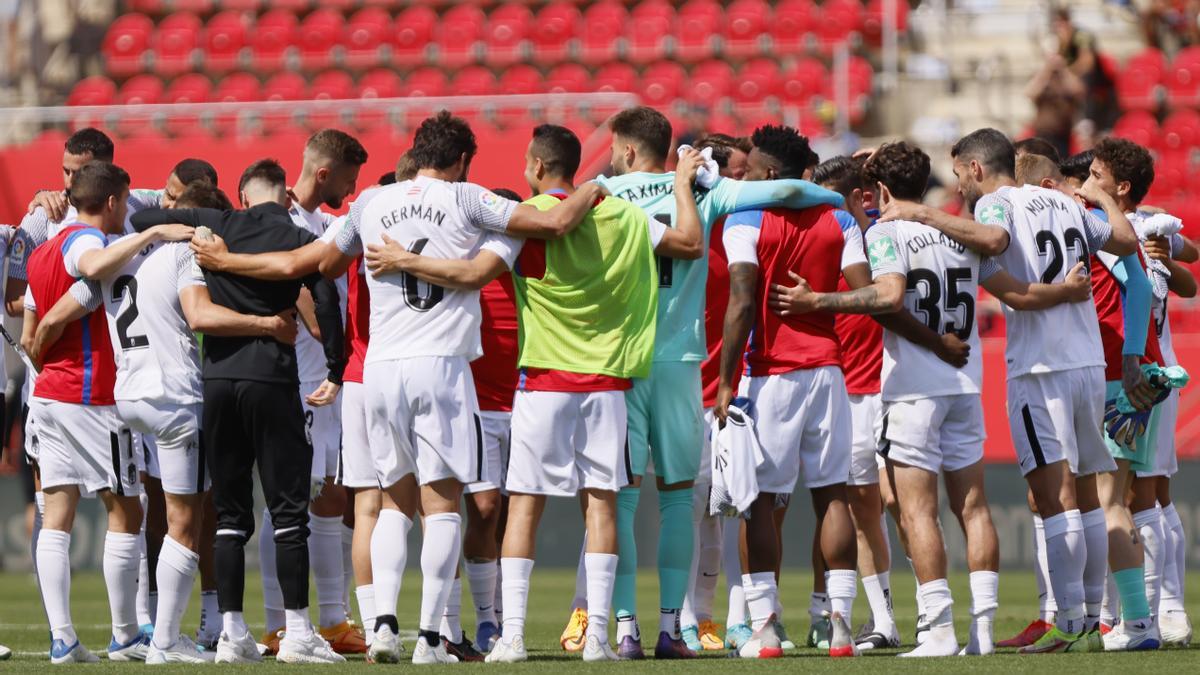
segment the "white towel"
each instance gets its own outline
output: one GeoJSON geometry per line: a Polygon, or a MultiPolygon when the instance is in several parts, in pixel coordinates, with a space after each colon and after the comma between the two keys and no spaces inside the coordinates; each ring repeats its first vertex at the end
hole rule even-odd
{"type": "MultiPolygon", "coordinates": [[[[696,183],[706,189],[710,189],[720,177],[718,164],[712,157],[712,147],[707,147],[700,151],[700,152],[705,161],[697,173],[696,183]]],[[[692,146],[685,144],[679,146],[677,151],[680,158],[688,151],[694,149],[692,146]]]]}
{"type": "MultiPolygon", "coordinates": [[[[1148,215],[1139,212],[1132,223],[1139,238],[1143,241],[1150,238],[1159,237],[1165,237],[1171,240],[1183,229],[1182,221],[1172,215],[1163,213],[1148,215]]],[[[1143,248],[1142,255],[1146,262],[1155,297],[1161,300],[1166,298],[1168,291],[1168,283],[1171,273],[1163,262],[1149,258],[1143,248]]]]}
{"type": "Polygon", "coordinates": [[[724,428],[720,428],[718,420],[714,420],[712,428],[712,484],[709,502],[709,515],[722,515],[728,517],[746,517],[749,508],[758,495],[757,469],[766,461],[751,418],[739,407],[731,405],[728,410],[728,418],[724,428]]]}

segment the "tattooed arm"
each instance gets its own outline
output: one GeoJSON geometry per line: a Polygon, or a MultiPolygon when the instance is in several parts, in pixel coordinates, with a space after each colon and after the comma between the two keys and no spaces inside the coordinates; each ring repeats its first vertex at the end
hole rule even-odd
{"type": "Polygon", "coordinates": [[[748,338],[754,321],[759,270],[757,265],[746,263],[735,263],[729,267],[730,279],[730,296],[724,321],[723,340],[720,362],[720,373],[717,398],[713,414],[723,423],[727,415],[728,407],[733,398],[733,379],[740,367],[748,338]]]}
{"type": "Polygon", "coordinates": [[[813,291],[806,280],[790,271],[789,275],[797,284],[786,291],[787,307],[778,311],[783,315],[792,315],[818,311],[854,314],[887,314],[897,312],[902,308],[905,289],[905,276],[898,274],[888,274],[877,278],[873,283],[851,291],[828,293],[818,293],[813,291]]]}

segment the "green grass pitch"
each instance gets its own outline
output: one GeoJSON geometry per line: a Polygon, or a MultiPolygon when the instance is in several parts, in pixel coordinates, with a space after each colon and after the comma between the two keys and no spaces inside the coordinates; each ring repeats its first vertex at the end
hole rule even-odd
{"type": "MultiPolygon", "coordinates": [[[[1148,672],[1169,673],[1200,672],[1200,650],[1168,649],[1153,653],[1020,656],[1009,650],[987,658],[952,658],[915,661],[890,657],[894,650],[847,660],[832,660],[819,651],[800,648],[775,661],[730,660],[724,652],[706,652],[698,662],[644,662],[588,665],[561,651],[556,641],[567,618],[574,581],[574,570],[540,569],[533,575],[527,631],[531,662],[514,666],[462,664],[456,667],[501,672],[677,672],[781,671],[879,673],[913,672],[928,673],[995,672],[1118,673],[1148,672]]],[[[0,671],[29,672],[53,670],[44,654],[48,646],[44,617],[32,578],[25,574],[0,573],[0,641],[16,652],[11,660],[0,664],[0,671]]],[[[97,571],[76,574],[72,588],[73,613],[82,641],[98,653],[107,645],[109,616],[102,577],[97,571]]],[[[996,621],[997,640],[1007,638],[1024,626],[1036,614],[1036,589],[1031,572],[1001,573],[1000,605],[996,621]]],[[[784,573],[783,590],[788,632],[801,644],[808,624],[807,611],[810,577],[806,571],[790,570],[784,573]]],[[[910,574],[897,570],[892,576],[897,618],[904,641],[911,643],[915,620],[914,585],[910,574]]],[[[652,633],[657,627],[657,584],[652,570],[643,570],[639,577],[639,603],[645,633],[643,645],[652,650],[652,633]]],[[[414,629],[419,605],[420,575],[410,572],[405,579],[400,601],[402,628],[414,629]]],[[[970,597],[966,573],[956,573],[951,578],[959,639],[965,639],[970,597]]],[[[256,574],[247,582],[247,618],[256,632],[262,632],[261,594],[256,574]]],[[[1190,575],[1187,595],[1191,616],[1200,617],[1200,572],[1190,575]]],[[[339,673],[368,667],[358,658],[340,667],[306,666],[302,669],[339,673]]],[[[91,671],[133,670],[144,666],[103,662],[97,665],[74,667],[91,671]]],[[[854,609],[856,625],[869,617],[865,597],[860,593],[854,609]]],[[[184,629],[193,631],[198,622],[197,600],[192,601],[184,629]]],[[[464,623],[474,629],[469,595],[464,588],[464,623]]],[[[245,670],[281,670],[289,666],[268,662],[245,670]]],[[[724,617],[723,582],[718,588],[717,617],[724,617]]],[[[409,664],[397,666],[370,666],[375,669],[411,668],[409,664]]],[[[207,666],[228,673],[236,668],[207,666]]],[[[184,666],[172,666],[166,670],[184,670],[184,666]]]]}

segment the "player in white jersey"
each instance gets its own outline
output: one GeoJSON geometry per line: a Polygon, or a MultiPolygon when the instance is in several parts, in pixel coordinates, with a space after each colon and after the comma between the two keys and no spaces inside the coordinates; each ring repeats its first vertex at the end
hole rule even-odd
{"type": "MultiPolygon", "coordinates": [[[[1084,619],[1083,571],[1091,554],[1094,568],[1102,568],[1101,544],[1085,546],[1081,510],[1092,511],[1101,507],[1095,479],[1116,468],[1100,435],[1104,362],[1094,304],[1075,303],[1032,312],[1005,309],[1009,339],[1007,345],[1010,427],[1021,465],[1045,523],[1052,582],[1059,610],[1054,628],[1026,650],[1032,652],[1062,651],[1082,637],[1089,627],[1084,619]]],[[[1117,203],[1097,189],[1080,193],[1089,201],[1101,205],[1109,218],[1107,225],[1061,192],[1030,186],[1016,187],[1014,151],[1010,140],[998,131],[984,128],[960,140],[951,151],[960,190],[978,221],[961,218],[905,200],[893,200],[882,214],[885,220],[918,220],[985,255],[991,255],[1020,282],[1059,281],[1070,268],[1098,249],[1123,256],[1137,251],[1136,235],[1117,203]]],[[[1126,369],[1125,390],[1137,406],[1149,408],[1152,392],[1134,358],[1126,369]]],[[[1073,648],[1096,648],[1099,641],[1091,637],[1073,648]]]]}
{"type": "MultiPolygon", "coordinates": [[[[198,548],[204,495],[208,486],[200,427],[202,395],[199,352],[195,331],[213,335],[270,335],[288,344],[296,338],[295,323],[291,316],[261,317],[241,314],[211,302],[202,274],[186,244],[153,241],[141,249],[126,249],[113,259],[125,261],[116,271],[98,279],[89,296],[64,296],[39,323],[39,332],[46,332],[82,317],[104,302],[117,366],[114,394],[120,419],[147,439],[160,469],[166,504],[167,531],[157,563],[158,613],[147,659],[148,663],[203,663],[211,660],[211,652],[204,652],[178,631],[199,564],[198,548]]],[[[177,201],[181,207],[224,208],[229,202],[213,185],[203,182],[187,187],[177,201]]],[[[111,250],[120,251],[118,238],[111,250]]]]}

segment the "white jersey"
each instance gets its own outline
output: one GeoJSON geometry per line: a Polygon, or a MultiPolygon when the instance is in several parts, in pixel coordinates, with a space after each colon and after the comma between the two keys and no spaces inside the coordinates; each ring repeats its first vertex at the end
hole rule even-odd
{"type": "Polygon", "coordinates": [[[118,273],[102,282],[101,286],[117,368],[114,396],[117,401],[143,400],[188,405],[202,402],[201,367],[197,341],[184,315],[179,295],[186,287],[206,285],[203,276],[187,243],[153,243],[134,256],[118,273]]]}
{"type": "Polygon", "coordinates": [[[873,278],[895,273],[906,277],[904,305],[908,312],[939,335],[953,333],[970,346],[970,356],[966,367],[958,368],[944,362],[932,352],[888,330],[884,331],[884,351],[882,371],[882,396],[884,401],[901,401],[962,394],[979,394],[982,381],[982,352],[976,327],[977,288],[979,283],[999,270],[998,265],[925,224],[908,221],[895,221],[876,224],[866,232],[866,237],[873,278]]]}
{"type": "MultiPolygon", "coordinates": [[[[1168,310],[1170,293],[1164,293],[1162,298],[1157,290],[1151,296],[1151,314],[1155,331],[1159,344],[1164,366],[1175,366],[1179,363],[1173,347],[1168,310]]],[[[1144,238],[1144,222],[1154,215],[1143,211],[1125,214],[1140,236],[1144,238]]],[[[1172,258],[1181,250],[1185,243],[1181,235],[1176,233],[1167,237],[1172,258]]],[[[1165,285],[1169,279],[1165,277],[1155,280],[1156,271],[1149,267],[1146,271],[1153,284],[1157,287],[1158,283],[1165,285]]],[[[1148,262],[1149,258],[1145,256],[1143,250],[1143,256],[1148,262]]]]}
{"type": "MultiPolygon", "coordinates": [[[[78,218],[78,212],[73,205],[68,204],[63,218],[55,222],[40,205],[23,217],[19,227],[31,237],[35,246],[40,245],[57,235],[61,229],[76,222],[78,218]]],[[[127,201],[127,212],[125,226],[126,233],[134,232],[129,219],[139,210],[161,206],[162,190],[135,189],[130,191],[127,201]]]]}
{"type": "MultiPolygon", "coordinates": [[[[470,260],[484,247],[502,257],[510,268],[521,245],[503,234],[517,203],[500,197],[482,187],[467,183],[452,183],[423,176],[410,180],[365,191],[352,205],[346,223],[336,235],[335,244],[344,255],[359,256],[367,245],[383,243],[383,234],[410,251],[435,258],[470,260]]],[[[480,330],[481,314],[478,291],[457,290],[425,283],[406,273],[366,278],[371,297],[370,342],[364,363],[428,356],[462,356],[472,360],[481,355],[480,330]]]]}
{"type": "MultiPolygon", "coordinates": [[[[301,324],[295,345],[299,378],[302,383],[325,381],[328,374],[327,363],[322,343],[315,338],[301,324]]],[[[294,201],[289,211],[294,224],[322,238],[338,218],[324,213],[319,207],[310,213],[294,201]]],[[[344,322],[348,289],[345,274],[334,280],[339,292],[339,300],[344,322]]]]}
{"type": "MultiPolygon", "coordinates": [[[[1009,247],[995,259],[1003,268],[1021,282],[1060,283],[1077,262],[1090,263],[1090,256],[1100,250],[1111,236],[1111,227],[1061,192],[1035,186],[1005,187],[980,199],[975,208],[975,218],[980,223],[1004,227],[1010,235],[1009,247]]],[[[1003,306],[1007,329],[1006,351],[1007,375],[1012,378],[1031,373],[1043,373],[1106,365],[1094,302],[1062,303],[1046,310],[1022,311],[1003,306]]]]}

